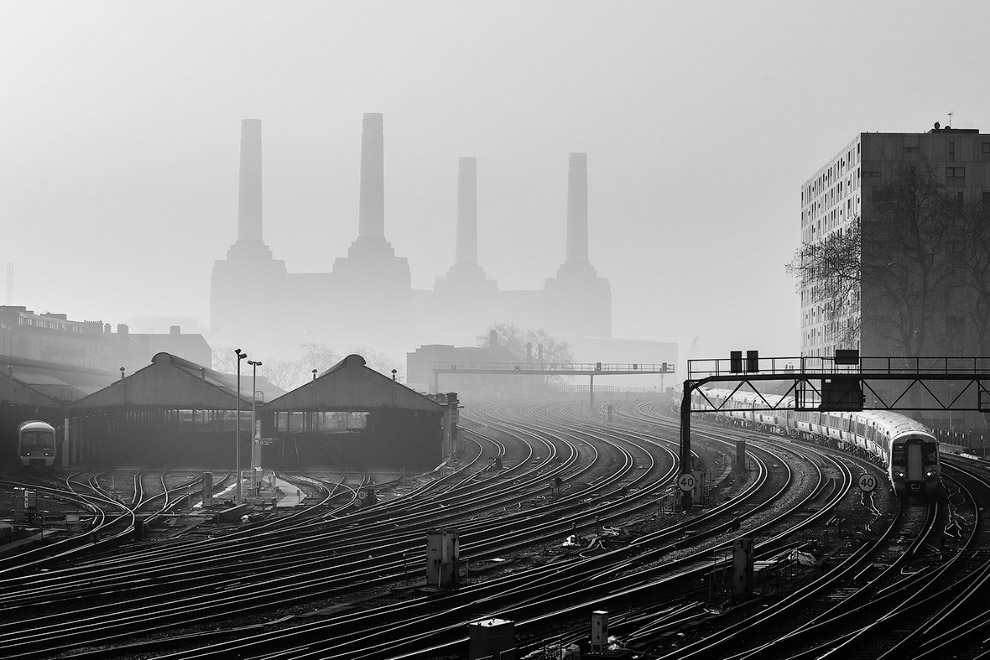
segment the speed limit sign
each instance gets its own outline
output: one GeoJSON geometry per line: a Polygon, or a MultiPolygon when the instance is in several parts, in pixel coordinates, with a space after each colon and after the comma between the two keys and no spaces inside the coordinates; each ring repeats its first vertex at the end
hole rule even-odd
{"type": "Polygon", "coordinates": [[[687,492],[692,491],[695,487],[696,483],[696,479],[693,474],[685,473],[678,478],[678,485],[682,491],[687,492]]]}
{"type": "Polygon", "coordinates": [[[877,487],[877,479],[874,475],[867,473],[859,475],[858,481],[858,485],[861,490],[865,492],[871,492],[877,487]]]}

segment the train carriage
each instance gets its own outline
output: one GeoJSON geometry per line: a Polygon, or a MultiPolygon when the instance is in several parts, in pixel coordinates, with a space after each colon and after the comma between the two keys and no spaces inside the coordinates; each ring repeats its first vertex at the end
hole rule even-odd
{"type": "Polygon", "coordinates": [[[18,455],[23,466],[36,467],[50,467],[54,464],[56,456],[56,429],[51,425],[45,422],[37,420],[28,420],[19,425],[17,434],[18,450],[18,455]]]}
{"type": "MultiPolygon", "coordinates": [[[[715,388],[699,388],[692,393],[692,407],[696,410],[709,409],[712,415],[729,419],[735,423],[806,439],[835,447],[858,450],[872,457],[885,468],[890,484],[899,497],[917,496],[934,497],[940,482],[940,468],[937,440],[921,423],[899,413],[888,411],[834,412],[793,411],[793,397],[761,397],[754,393],[715,388]],[[751,410],[764,407],[780,409],[770,410],[751,410]]],[[[681,397],[675,394],[674,402],[675,410],[679,408],[681,397]]]]}

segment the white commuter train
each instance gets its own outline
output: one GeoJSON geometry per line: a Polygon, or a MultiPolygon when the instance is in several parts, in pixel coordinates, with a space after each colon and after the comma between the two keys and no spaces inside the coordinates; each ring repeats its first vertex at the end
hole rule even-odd
{"type": "MultiPolygon", "coordinates": [[[[921,423],[904,415],[889,411],[825,412],[795,411],[793,398],[776,395],[760,396],[752,392],[735,392],[731,390],[705,387],[692,392],[692,410],[709,409],[709,414],[747,426],[845,449],[854,448],[872,457],[885,468],[890,482],[896,494],[902,498],[910,496],[932,497],[936,494],[940,481],[940,469],[938,441],[921,423]],[[779,408],[775,410],[752,410],[752,408],[779,408]],[[720,408],[716,414],[711,408],[720,408]]],[[[679,412],[683,391],[677,391],[674,400],[674,409],[679,412]]]]}
{"type": "Polygon", "coordinates": [[[18,428],[18,455],[23,466],[38,467],[50,467],[54,464],[56,456],[56,429],[51,425],[45,422],[37,420],[29,420],[20,424],[18,428]]]}

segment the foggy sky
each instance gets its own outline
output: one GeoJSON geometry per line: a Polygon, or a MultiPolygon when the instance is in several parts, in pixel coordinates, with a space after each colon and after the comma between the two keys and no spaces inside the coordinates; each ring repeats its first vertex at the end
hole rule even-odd
{"type": "Polygon", "coordinates": [[[990,6],[981,2],[472,2],[458,1],[333,2],[32,2],[0,1],[0,116],[3,138],[0,147],[0,282],[7,262],[15,263],[15,305],[117,324],[137,316],[191,316],[207,327],[211,268],[236,238],[240,119],[261,118],[264,138],[264,240],[292,272],[327,272],[356,237],[362,112],[382,112],[385,124],[386,237],[411,266],[414,288],[427,288],[454,263],[457,157],[477,157],[479,263],[502,289],[538,289],[563,261],[568,153],[588,152],[590,262],[612,283],[615,337],[681,342],[681,359],[697,335],[701,357],[722,357],[731,349],[759,349],[763,355],[798,355],[800,302],[784,266],[799,243],[800,185],[860,131],[923,132],[954,110],[953,127],[990,129],[986,31],[990,6]]]}

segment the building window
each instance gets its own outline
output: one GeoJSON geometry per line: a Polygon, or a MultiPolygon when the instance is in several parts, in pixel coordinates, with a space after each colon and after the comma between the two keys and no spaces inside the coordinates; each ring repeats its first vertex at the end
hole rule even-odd
{"type": "Polygon", "coordinates": [[[982,192],[982,201],[984,205],[990,205],[990,192],[982,192]]]}
{"type": "Polygon", "coordinates": [[[955,151],[954,142],[950,141],[948,143],[948,161],[954,161],[955,151]]]}
{"type": "Polygon", "coordinates": [[[881,176],[880,171],[876,171],[862,170],[862,178],[877,178],[881,176]]]}
{"type": "Polygon", "coordinates": [[[946,179],[965,179],[965,167],[946,167],[946,179]]]}
{"type": "Polygon", "coordinates": [[[918,146],[904,146],[903,149],[904,153],[919,153],[920,149],[918,146]]]}
{"type": "Polygon", "coordinates": [[[990,161],[990,142],[984,142],[981,146],[981,153],[983,161],[990,161]]]}

